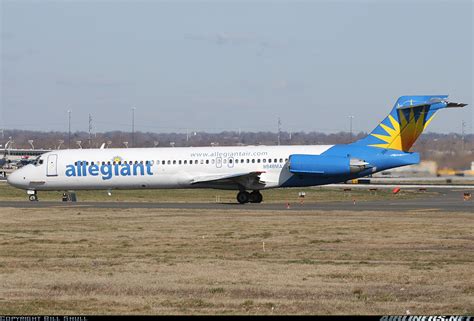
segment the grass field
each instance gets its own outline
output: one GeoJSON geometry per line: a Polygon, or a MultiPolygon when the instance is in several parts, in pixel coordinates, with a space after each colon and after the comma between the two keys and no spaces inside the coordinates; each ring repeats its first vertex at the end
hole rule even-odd
{"type": "MultiPolygon", "coordinates": [[[[237,191],[231,191],[207,189],[181,189],[169,190],[164,189],[162,190],[113,190],[111,196],[108,196],[107,191],[77,191],[77,196],[79,201],[123,202],[123,201],[134,202],[203,202],[207,203],[212,202],[228,202],[237,203],[236,199],[237,191]]],[[[420,192],[416,190],[404,190],[398,194],[394,195],[390,189],[380,189],[376,191],[369,191],[369,185],[366,189],[353,189],[349,192],[344,192],[342,188],[321,187],[313,188],[285,188],[265,190],[262,193],[264,197],[264,202],[274,203],[299,202],[298,192],[306,192],[304,202],[311,202],[349,200],[356,199],[357,201],[370,200],[379,200],[399,198],[415,198],[419,196],[436,195],[434,192],[420,192]]],[[[25,191],[11,187],[5,182],[0,182],[0,200],[26,200],[28,199],[25,191]]],[[[39,199],[45,201],[60,201],[62,197],[62,192],[38,192],[39,199]]]]}
{"type": "Polygon", "coordinates": [[[411,314],[474,314],[474,282],[472,269],[474,258],[474,219],[472,213],[412,212],[303,212],[283,211],[209,210],[201,212],[194,210],[115,209],[111,210],[71,208],[25,209],[0,208],[0,314],[295,314],[405,314],[408,309],[411,314]]]}

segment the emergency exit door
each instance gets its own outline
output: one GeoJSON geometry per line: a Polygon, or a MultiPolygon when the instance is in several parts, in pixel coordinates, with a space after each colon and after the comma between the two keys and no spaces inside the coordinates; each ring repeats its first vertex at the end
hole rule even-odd
{"type": "Polygon", "coordinates": [[[48,156],[47,161],[47,176],[57,176],[57,156],[56,154],[52,154],[48,156]]]}

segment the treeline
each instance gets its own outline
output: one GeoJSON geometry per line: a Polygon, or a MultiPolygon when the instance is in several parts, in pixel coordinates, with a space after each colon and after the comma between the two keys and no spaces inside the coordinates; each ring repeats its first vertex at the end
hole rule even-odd
{"type": "MultiPolygon", "coordinates": [[[[0,138],[0,143],[3,147],[11,139],[11,148],[31,148],[32,144],[36,149],[79,148],[97,148],[104,144],[109,148],[130,147],[157,147],[216,146],[261,145],[277,145],[279,140],[281,145],[341,144],[348,143],[364,137],[366,133],[351,134],[347,132],[343,132],[328,134],[317,132],[283,132],[279,134],[274,132],[244,132],[226,131],[218,133],[195,132],[183,133],[163,133],[137,132],[133,135],[129,132],[115,131],[100,133],[95,133],[90,136],[87,132],[77,132],[71,133],[70,140],[68,132],[50,132],[15,130],[5,130],[0,138]]],[[[438,167],[449,167],[459,169],[469,168],[471,163],[474,159],[474,134],[465,135],[464,139],[458,134],[424,133],[417,141],[413,149],[421,153],[423,159],[438,161],[438,167]]]]}

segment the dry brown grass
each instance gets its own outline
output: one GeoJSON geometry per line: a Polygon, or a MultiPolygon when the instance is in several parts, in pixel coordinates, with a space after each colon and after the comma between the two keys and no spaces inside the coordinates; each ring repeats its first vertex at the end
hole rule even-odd
{"type": "Polygon", "coordinates": [[[407,309],[413,314],[474,314],[474,283],[472,270],[474,255],[474,221],[472,213],[410,212],[393,213],[361,212],[313,212],[218,210],[201,212],[193,210],[139,209],[110,210],[92,209],[0,209],[0,314],[315,314],[405,314],[407,309]]]}

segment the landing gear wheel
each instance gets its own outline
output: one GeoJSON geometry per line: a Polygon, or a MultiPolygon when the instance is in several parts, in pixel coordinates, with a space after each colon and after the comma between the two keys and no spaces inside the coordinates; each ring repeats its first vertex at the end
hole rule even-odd
{"type": "Polygon", "coordinates": [[[29,195],[29,200],[32,201],[38,201],[38,198],[36,194],[31,194],[33,195],[29,195]]]}
{"type": "Polygon", "coordinates": [[[250,193],[249,193],[245,191],[242,191],[237,194],[237,201],[241,204],[248,203],[250,198],[250,193]]]}
{"type": "Polygon", "coordinates": [[[261,203],[263,199],[263,198],[262,194],[258,191],[252,191],[254,192],[250,193],[250,197],[249,201],[252,203],[261,203]]]}
{"type": "Polygon", "coordinates": [[[77,197],[75,192],[73,191],[67,191],[63,193],[62,197],[62,201],[65,202],[75,202],[77,201],[77,197]]]}

